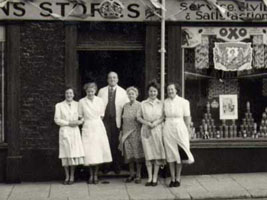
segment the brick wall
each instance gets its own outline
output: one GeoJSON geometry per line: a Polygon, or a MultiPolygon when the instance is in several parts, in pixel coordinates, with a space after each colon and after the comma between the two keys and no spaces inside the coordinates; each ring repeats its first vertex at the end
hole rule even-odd
{"type": "Polygon", "coordinates": [[[58,127],[53,123],[54,107],[55,103],[61,101],[63,97],[65,76],[64,73],[64,40],[65,36],[64,31],[64,24],[61,22],[26,22],[21,25],[21,62],[20,68],[21,82],[21,98],[20,129],[22,136],[22,149],[57,149],[58,145],[58,127]]]}

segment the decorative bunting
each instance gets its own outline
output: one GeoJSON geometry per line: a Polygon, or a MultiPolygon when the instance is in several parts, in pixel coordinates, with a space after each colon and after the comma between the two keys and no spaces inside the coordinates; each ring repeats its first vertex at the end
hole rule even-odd
{"type": "Polygon", "coordinates": [[[0,3],[0,8],[2,8],[6,5],[9,0],[2,0],[0,3]]]}
{"type": "Polygon", "coordinates": [[[229,11],[225,8],[217,4],[217,0],[206,0],[209,4],[218,9],[221,14],[225,19],[229,19],[229,17],[227,15],[227,11],[229,11]]]}
{"type": "Polygon", "coordinates": [[[150,1],[155,8],[160,9],[166,10],[165,6],[164,8],[163,5],[158,1],[160,0],[150,0],[150,1]]]}
{"type": "Polygon", "coordinates": [[[240,10],[244,10],[245,8],[245,0],[234,0],[234,1],[237,5],[240,10]]]}
{"type": "MultiPolygon", "coordinates": [[[[61,20],[62,20],[62,16],[59,15],[55,13],[51,13],[47,11],[48,14],[50,14],[50,16],[56,19],[61,20]]],[[[34,7],[40,10],[42,10],[38,7],[40,6],[38,6],[34,3],[30,1],[26,1],[34,7]]]]}
{"type": "Polygon", "coordinates": [[[215,46],[213,50],[214,58],[214,65],[215,69],[219,70],[228,71],[239,71],[248,70],[252,69],[252,52],[251,43],[238,42],[234,42],[216,43],[215,41],[215,46]]]}
{"type": "Polygon", "coordinates": [[[139,0],[141,3],[149,9],[149,12],[153,13],[155,15],[160,18],[162,18],[162,16],[156,11],[158,10],[154,10],[156,9],[152,7],[147,4],[142,0],[139,0]]]}
{"type": "Polygon", "coordinates": [[[254,35],[253,37],[252,35],[253,44],[252,42],[253,46],[253,67],[258,69],[265,68],[264,57],[264,49],[263,36],[261,35],[254,35]]]}
{"type": "Polygon", "coordinates": [[[208,69],[209,67],[209,40],[208,36],[204,36],[203,34],[201,39],[202,41],[200,45],[196,46],[195,51],[195,68],[200,69],[208,69]]]}

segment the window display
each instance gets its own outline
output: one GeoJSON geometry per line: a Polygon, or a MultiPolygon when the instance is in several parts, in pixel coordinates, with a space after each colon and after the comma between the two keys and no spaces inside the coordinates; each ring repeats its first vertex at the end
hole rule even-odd
{"type": "Polygon", "coordinates": [[[197,112],[192,112],[192,125],[193,129],[192,140],[221,140],[234,139],[238,140],[251,139],[263,139],[267,138],[267,48],[267,27],[182,27],[182,47],[184,79],[183,90],[184,97],[190,101],[191,109],[197,112]]]}

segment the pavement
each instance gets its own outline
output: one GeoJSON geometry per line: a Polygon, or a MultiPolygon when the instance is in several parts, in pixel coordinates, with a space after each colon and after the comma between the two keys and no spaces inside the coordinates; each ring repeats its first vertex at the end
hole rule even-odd
{"type": "Polygon", "coordinates": [[[209,175],[185,176],[182,177],[182,185],[178,188],[171,188],[167,187],[170,180],[169,178],[159,180],[159,185],[155,187],[144,187],[146,180],[142,179],[142,184],[128,183],[124,183],[124,178],[106,178],[97,185],[88,185],[84,182],[77,182],[72,185],[64,185],[59,182],[42,182],[32,183],[28,182],[19,184],[0,184],[0,200],[165,200],[188,199],[198,200],[203,199],[255,199],[260,200],[267,199],[267,173],[250,173],[246,174],[231,174],[209,175]],[[109,182],[108,184],[104,182],[109,182]]]}

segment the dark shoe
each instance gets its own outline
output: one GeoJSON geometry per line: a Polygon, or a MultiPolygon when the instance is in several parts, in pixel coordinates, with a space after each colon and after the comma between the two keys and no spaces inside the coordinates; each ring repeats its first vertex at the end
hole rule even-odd
{"type": "Polygon", "coordinates": [[[154,187],[158,185],[158,181],[156,182],[152,182],[152,186],[154,187]]]}
{"type": "Polygon", "coordinates": [[[102,171],[104,173],[102,174],[107,174],[111,171],[109,167],[104,167],[102,171]]]}
{"type": "Polygon", "coordinates": [[[136,178],[134,176],[130,176],[124,181],[127,183],[133,182],[132,181],[136,178]]]}
{"type": "Polygon", "coordinates": [[[114,173],[117,175],[120,175],[121,171],[120,169],[114,169],[114,173]]]}
{"type": "Polygon", "coordinates": [[[152,180],[151,182],[148,182],[144,185],[147,186],[152,186],[152,180]]]}
{"type": "Polygon", "coordinates": [[[179,181],[175,181],[173,187],[180,187],[180,185],[181,185],[179,181]]]}
{"type": "Polygon", "coordinates": [[[141,178],[139,177],[137,178],[136,178],[134,182],[137,184],[140,184],[141,182],[141,178]]]}
{"type": "Polygon", "coordinates": [[[99,182],[98,178],[97,177],[95,178],[94,176],[93,183],[94,184],[98,184],[99,182]]]}
{"type": "Polygon", "coordinates": [[[70,185],[74,184],[74,180],[70,180],[68,183],[68,185],[70,185]]]}
{"type": "Polygon", "coordinates": [[[69,181],[67,180],[66,179],[63,183],[63,185],[68,185],[69,181]]]}
{"type": "Polygon", "coordinates": [[[171,181],[169,185],[169,187],[174,187],[175,182],[173,181],[171,181]]]}
{"type": "Polygon", "coordinates": [[[93,180],[89,179],[88,181],[87,179],[87,184],[93,184],[93,180]]]}

